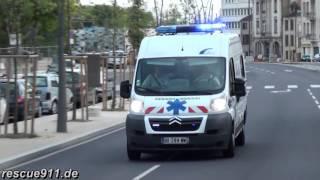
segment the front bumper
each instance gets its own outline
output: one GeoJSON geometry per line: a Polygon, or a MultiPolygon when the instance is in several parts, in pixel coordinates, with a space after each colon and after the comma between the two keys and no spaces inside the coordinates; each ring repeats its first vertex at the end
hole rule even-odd
{"type": "Polygon", "coordinates": [[[130,147],[130,150],[137,150],[143,152],[163,151],[198,150],[222,150],[227,148],[231,134],[233,126],[232,117],[227,113],[223,114],[215,115],[208,115],[204,133],[192,134],[147,134],[146,131],[144,117],[143,115],[134,115],[128,114],[126,121],[126,130],[128,147],[130,147]],[[190,142],[186,145],[165,145],[161,143],[162,137],[189,137],[190,142]]]}

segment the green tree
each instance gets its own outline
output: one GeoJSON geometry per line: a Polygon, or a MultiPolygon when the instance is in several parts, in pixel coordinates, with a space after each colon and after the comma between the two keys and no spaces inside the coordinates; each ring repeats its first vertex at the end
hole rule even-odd
{"type": "Polygon", "coordinates": [[[137,51],[144,36],[144,31],[143,31],[145,28],[154,26],[154,20],[152,14],[149,12],[145,12],[142,7],[144,3],[143,0],[132,0],[132,5],[129,9],[128,16],[128,35],[134,51],[137,51]]]}

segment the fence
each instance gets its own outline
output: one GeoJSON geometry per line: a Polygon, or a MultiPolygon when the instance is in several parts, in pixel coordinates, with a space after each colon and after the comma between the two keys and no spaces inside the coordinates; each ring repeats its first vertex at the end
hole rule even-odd
{"type": "MultiPolygon", "coordinates": [[[[36,110],[36,89],[35,85],[37,72],[37,62],[40,55],[0,55],[0,58],[4,64],[6,71],[3,75],[1,80],[0,91],[6,92],[0,94],[5,94],[6,106],[5,114],[3,115],[4,119],[4,126],[3,127],[4,131],[3,136],[13,135],[19,135],[19,131],[17,123],[19,118],[23,116],[24,124],[24,130],[22,134],[24,136],[34,136],[34,118],[37,113],[42,113],[36,110]],[[24,66],[23,71],[23,76],[28,77],[30,71],[29,67],[31,64],[32,68],[32,84],[31,89],[27,78],[25,78],[24,81],[18,81],[18,75],[17,70],[19,65],[20,67],[24,66]],[[9,120],[13,117],[13,129],[10,134],[8,130],[9,120]],[[30,117],[31,121],[30,129],[28,131],[28,121],[30,117]],[[31,105],[31,111],[29,110],[31,105]],[[14,74],[12,71],[13,68],[14,74]],[[23,111],[21,108],[22,105],[23,111]],[[31,95],[31,97],[28,96],[31,95]],[[28,100],[31,99],[31,101],[28,100]]],[[[2,132],[2,127],[0,127],[0,136],[2,132]]]]}

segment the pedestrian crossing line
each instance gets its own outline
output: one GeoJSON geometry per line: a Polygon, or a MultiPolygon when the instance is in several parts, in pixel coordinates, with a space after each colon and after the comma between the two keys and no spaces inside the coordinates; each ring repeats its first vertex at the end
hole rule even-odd
{"type": "Polygon", "coordinates": [[[320,105],[318,105],[319,110],[320,109],[320,105]]]}
{"type": "Polygon", "coordinates": [[[263,89],[274,89],[276,87],[272,85],[268,85],[263,87],[265,88],[263,89]]]}
{"type": "Polygon", "coordinates": [[[288,89],[297,89],[298,87],[298,85],[288,85],[288,89]]]}
{"type": "Polygon", "coordinates": [[[314,96],[311,96],[313,100],[317,100],[318,99],[314,96]]]}
{"type": "Polygon", "coordinates": [[[311,88],[320,88],[320,85],[310,85],[311,88]]]}
{"type": "Polygon", "coordinates": [[[318,105],[319,105],[319,101],[317,100],[314,102],[318,105]]]}

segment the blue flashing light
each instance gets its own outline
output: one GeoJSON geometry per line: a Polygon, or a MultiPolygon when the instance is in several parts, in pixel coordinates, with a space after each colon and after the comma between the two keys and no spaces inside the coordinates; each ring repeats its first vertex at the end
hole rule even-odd
{"type": "Polygon", "coordinates": [[[157,28],[156,27],[156,32],[160,34],[172,34],[176,33],[176,26],[161,26],[157,28]]]}
{"type": "Polygon", "coordinates": [[[181,25],[165,26],[161,26],[155,29],[158,34],[170,34],[183,33],[202,32],[212,33],[218,31],[224,31],[222,30],[226,29],[226,25],[222,23],[218,23],[214,24],[201,24],[185,25],[181,25]]]}

